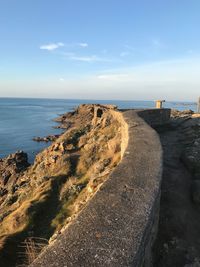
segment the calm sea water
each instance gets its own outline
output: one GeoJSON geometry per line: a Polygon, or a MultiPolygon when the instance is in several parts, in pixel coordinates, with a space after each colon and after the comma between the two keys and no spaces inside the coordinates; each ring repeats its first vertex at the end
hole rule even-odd
{"type": "MultiPolygon", "coordinates": [[[[155,106],[154,101],[137,101],[101,100],[68,100],[64,99],[60,100],[56,99],[30,99],[8,98],[0,98],[0,158],[4,157],[19,150],[23,150],[28,153],[29,159],[32,162],[36,154],[49,144],[43,143],[39,143],[32,141],[32,138],[38,136],[46,136],[46,135],[59,133],[62,131],[52,127],[57,124],[52,120],[62,113],[70,111],[80,104],[85,103],[91,103],[114,104],[121,108],[150,108],[155,106]]],[[[166,102],[164,107],[175,108],[180,110],[189,109],[195,110],[197,106],[193,103],[188,103],[166,102]]]]}

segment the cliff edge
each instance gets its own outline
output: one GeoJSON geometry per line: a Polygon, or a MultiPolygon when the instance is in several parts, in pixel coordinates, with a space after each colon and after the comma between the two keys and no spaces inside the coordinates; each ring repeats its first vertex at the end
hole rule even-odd
{"type": "Polygon", "coordinates": [[[117,111],[115,106],[95,105],[80,105],[74,112],[70,112],[59,117],[57,121],[61,123],[61,127],[66,129],[64,133],[59,137],[47,148],[37,155],[33,165],[28,164],[27,156],[24,152],[20,151],[5,158],[0,160],[0,257],[1,267],[16,266],[26,266],[32,262],[35,258],[34,253],[38,254],[45,245],[54,241],[57,237],[73,220],[84,207],[91,198],[99,189],[112,171],[118,164],[122,157],[128,141],[128,135],[125,131],[123,118],[121,113],[117,111]],[[32,242],[32,248],[36,245],[36,251],[31,253],[27,251],[32,242]]]}

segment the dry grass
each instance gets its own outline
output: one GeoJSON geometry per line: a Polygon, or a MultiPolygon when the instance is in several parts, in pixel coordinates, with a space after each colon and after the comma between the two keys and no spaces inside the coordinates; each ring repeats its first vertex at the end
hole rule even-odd
{"type": "Polygon", "coordinates": [[[120,147],[121,139],[121,130],[120,125],[116,120],[112,125],[106,126],[102,128],[98,128],[102,125],[95,127],[89,132],[81,137],[82,139],[87,140],[87,142],[84,146],[80,146],[79,159],[76,166],[74,176],[69,178],[62,188],[60,194],[61,205],[59,211],[57,215],[52,222],[52,225],[59,231],[68,221],[68,217],[74,217],[85,206],[87,202],[98,190],[102,184],[107,178],[112,170],[112,168],[116,167],[119,162],[121,158],[121,151],[120,147]],[[82,186],[81,190],[78,190],[79,186],[82,186]]]}
{"type": "Polygon", "coordinates": [[[4,235],[8,237],[17,234],[21,240],[25,240],[21,248],[25,250],[23,256],[27,265],[31,263],[37,256],[43,247],[39,240],[32,238],[25,239],[28,235],[29,230],[33,231],[32,235],[49,238],[57,231],[58,231],[79,213],[85,206],[88,200],[90,200],[98,190],[102,183],[108,178],[111,171],[119,162],[121,158],[121,126],[119,122],[106,113],[105,113],[97,124],[85,128],[85,122],[81,116],[82,121],[79,126],[70,131],[65,133],[50,146],[38,155],[35,163],[22,178],[28,181],[28,186],[21,188],[18,200],[13,208],[12,212],[0,223],[0,237],[4,235]],[[71,143],[74,149],[69,148],[71,143]]]}
{"type": "Polygon", "coordinates": [[[47,182],[36,189],[32,195],[30,192],[29,198],[22,202],[20,206],[14,211],[4,219],[2,226],[0,228],[0,236],[7,235],[13,235],[13,234],[21,232],[28,227],[28,226],[31,222],[31,212],[34,208],[35,205],[39,205],[40,203],[44,203],[46,199],[50,193],[51,188],[51,184],[49,180],[47,182]]]}
{"type": "Polygon", "coordinates": [[[48,245],[48,240],[43,238],[35,237],[30,237],[26,239],[25,240],[19,247],[24,251],[18,253],[19,257],[23,263],[24,264],[20,264],[16,267],[25,267],[30,265],[38,256],[44,248],[45,247],[48,245]]]}

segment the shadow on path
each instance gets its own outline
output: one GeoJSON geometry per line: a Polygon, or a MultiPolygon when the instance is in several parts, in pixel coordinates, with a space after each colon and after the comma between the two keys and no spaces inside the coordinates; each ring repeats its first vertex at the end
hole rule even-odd
{"type": "Polygon", "coordinates": [[[180,160],[180,156],[186,140],[180,128],[179,130],[167,129],[165,131],[159,132],[164,152],[164,164],[163,177],[161,191],[160,222],[159,223],[158,235],[153,249],[154,261],[154,267],[196,267],[200,266],[200,208],[192,202],[190,192],[192,177],[180,160]]]}

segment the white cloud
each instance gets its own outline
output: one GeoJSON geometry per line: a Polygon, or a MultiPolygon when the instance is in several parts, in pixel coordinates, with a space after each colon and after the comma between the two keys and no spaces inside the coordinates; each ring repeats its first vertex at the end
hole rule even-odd
{"type": "Polygon", "coordinates": [[[68,78],[69,73],[63,74],[55,78],[55,77],[43,79],[42,81],[36,80],[30,83],[30,81],[25,82],[17,81],[6,81],[3,85],[1,95],[24,96],[28,96],[67,98],[109,99],[144,100],[155,100],[160,98],[169,101],[175,100],[184,101],[193,101],[197,100],[199,96],[200,80],[199,71],[200,73],[200,56],[191,56],[191,55],[184,58],[172,60],[155,62],[150,64],[145,64],[132,67],[108,70],[94,74],[83,74],[68,78]],[[58,82],[60,77],[66,80],[63,82],[58,82]],[[14,90],[11,88],[18,88],[18,90],[14,90]]]}
{"type": "Polygon", "coordinates": [[[60,46],[64,46],[64,43],[60,42],[57,43],[57,44],[60,48],[60,46]]]}
{"type": "Polygon", "coordinates": [[[176,83],[181,82],[200,83],[199,73],[200,69],[200,58],[184,58],[186,59],[181,59],[164,61],[160,61],[133,67],[113,70],[108,71],[97,76],[98,80],[99,79],[110,81],[120,81],[131,82],[131,83],[147,85],[151,83],[159,84],[162,83],[176,83]]]}
{"type": "Polygon", "coordinates": [[[96,57],[98,56],[92,55],[94,56],[72,56],[71,59],[77,61],[88,62],[92,62],[101,61],[100,58],[96,57]]]}
{"type": "Polygon", "coordinates": [[[121,82],[129,80],[129,75],[127,74],[122,74],[118,73],[120,74],[109,74],[97,75],[97,78],[101,80],[108,81],[119,81],[121,82]]]}
{"type": "Polygon", "coordinates": [[[75,61],[85,62],[89,63],[98,62],[110,62],[110,60],[106,58],[100,57],[95,55],[87,56],[80,56],[73,53],[65,53],[65,55],[67,58],[67,59],[75,61]]]}
{"type": "Polygon", "coordinates": [[[87,43],[79,43],[78,45],[81,47],[85,48],[89,46],[88,45],[87,43]]]}
{"type": "Polygon", "coordinates": [[[76,47],[87,48],[89,46],[88,43],[84,42],[74,42],[70,43],[65,43],[65,47],[72,48],[78,48],[76,47]]]}
{"type": "MultiPolygon", "coordinates": [[[[33,80],[30,84],[30,80],[21,81],[9,80],[3,83],[1,92],[1,96],[24,96],[64,98],[112,99],[143,100],[158,99],[160,98],[169,101],[173,100],[188,101],[193,101],[197,100],[199,96],[200,80],[200,56],[195,53],[195,55],[188,54],[183,58],[149,63],[137,65],[130,67],[100,71],[95,73],[93,69],[91,73],[88,73],[88,67],[82,73],[78,72],[72,76],[70,70],[60,74],[53,76],[43,77],[43,73],[41,79],[33,80]]],[[[81,60],[85,62],[92,62],[96,60],[101,60],[103,59],[96,56],[79,57],[72,53],[68,53],[64,56],[69,60],[81,60]]]]}
{"type": "MultiPolygon", "coordinates": [[[[64,47],[69,49],[72,51],[67,51],[65,52],[61,50],[57,51],[56,52],[57,55],[64,56],[65,58],[66,59],[74,61],[86,62],[90,63],[97,62],[113,62],[114,60],[115,59],[111,59],[104,57],[106,56],[103,57],[102,53],[105,54],[107,53],[107,50],[103,50],[103,51],[101,54],[101,56],[95,55],[85,55],[78,50],[77,51],[77,47],[86,48],[89,46],[88,43],[81,42],[79,43],[63,43],[59,42],[57,43],[51,43],[43,45],[40,46],[40,49],[45,50],[52,51],[56,50],[61,47],[64,47]]],[[[126,56],[124,55],[128,53],[125,53],[121,56],[126,56]]]]}
{"type": "Polygon", "coordinates": [[[45,45],[41,45],[40,48],[40,49],[45,50],[52,51],[59,48],[59,47],[63,47],[64,45],[64,43],[60,42],[56,43],[50,43],[45,45]]]}

